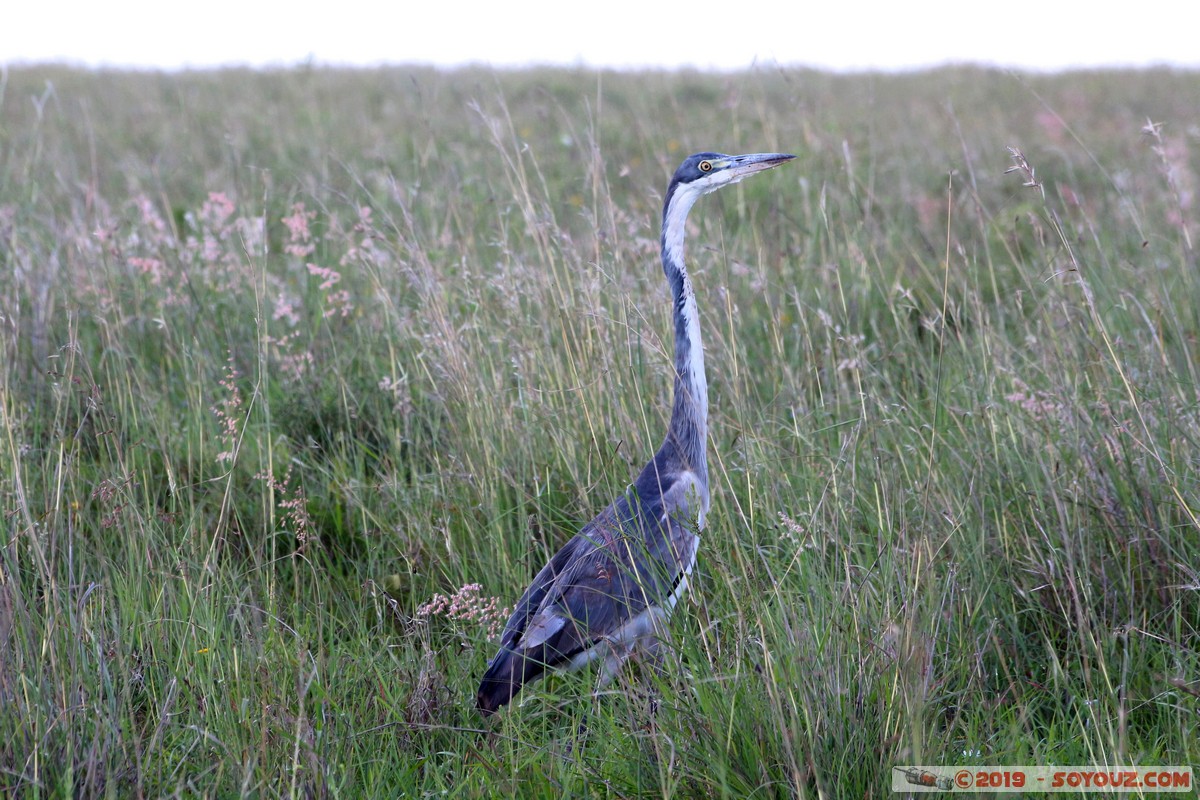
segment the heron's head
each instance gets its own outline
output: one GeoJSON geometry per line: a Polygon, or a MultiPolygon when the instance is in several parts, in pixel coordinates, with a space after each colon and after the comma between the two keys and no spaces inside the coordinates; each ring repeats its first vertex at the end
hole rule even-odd
{"type": "Polygon", "coordinates": [[[764,153],[737,155],[704,152],[692,155],[684,160],[673,176],[664,199],[662,240],[664,258],[678,262],[682,259],[685,220],[692,206],[700,196],[737,182],[749,175],[769,169],[793,159],[793,155],[778,153],[764,153]]]}
{"type": "Polygon", "coordinates": [[[793,159],[793,155],[778,153],[762,153],[738,155],[705,152],[692,155],[684,160],[674,175],[667,194],[668,198],[684,189],[696,197],[737,182],[749,175],[774,167],[793,159]]]}

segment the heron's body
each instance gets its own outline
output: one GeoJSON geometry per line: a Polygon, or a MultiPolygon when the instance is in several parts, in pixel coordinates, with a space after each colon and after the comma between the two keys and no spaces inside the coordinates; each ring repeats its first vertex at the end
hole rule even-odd
{"type": "Polygon", "coordinates": [[[664,203],[661,246],[663,267],[672,295],[675,336],[675,374],[673,406],[666,440],[628,489],[559,550],[520,598],[502,634],[499,651],[489,664],[477,695],[479,710],[488,715],[512,699],[521,687],[550,669],[579,667],[603,659],[602,682],[610,679],[634,650],[655,645],[662,623],[687,587],[710,501],[706,452],[708,397],[697,305],[683,259],[686,217],[695,201],[702,195],[793,158],[783,154],[727,155],[703,152],[686,159],[672,178],[664,203]]]}

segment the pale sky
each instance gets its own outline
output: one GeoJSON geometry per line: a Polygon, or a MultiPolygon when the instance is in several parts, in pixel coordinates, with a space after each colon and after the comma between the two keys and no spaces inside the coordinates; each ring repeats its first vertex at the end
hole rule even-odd
{"type": "Polygon", "coordinates": [[[963,62],[1043,70],[1076,67],[1172,65],[1200,70],[1200,2],[1193,0],[832,0],[810,3],[781,0],[695,0],[689,3],[619,0],[581,4],[543,0],[328,0],[321,4],[300,0],[202,0],[185,4],[152,0],[6,0],[0,19],[0,65],[53,61],[78,65],[175,69],[229,65],[286,66],[309,62],[320,65],[432,64],[445,66],[478,63],[504,67],[543,64],[595,67],[688,66],[723,69],[801,65],[836,70],[912,68],[963,62]]]}

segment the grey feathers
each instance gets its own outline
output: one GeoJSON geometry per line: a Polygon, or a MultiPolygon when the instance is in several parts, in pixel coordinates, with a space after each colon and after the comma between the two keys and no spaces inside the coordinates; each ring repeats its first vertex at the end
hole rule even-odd
{"type": "Polygon", "coordinates": [[[524,685],[551,669],[576,667],[603,658],[602,680],[608,680],[635,649],[655,647],[662,622],[687,587],[710,500],[706,452],[708,395],[698,309],[683,259],[687,215],[698,197],[791,159],[790,155],[770,153],[733,156],[705,152],[686,158],[671,180],[664,202],[661,241],[662,266],[671,291],[675,341],[674,396],[666,440],[628,489],[560,549],[534,579],[517,604],[502,634],[499,650],[489,664],[477,694],[477,706],[486,716],[510,701],[524,685]]]}

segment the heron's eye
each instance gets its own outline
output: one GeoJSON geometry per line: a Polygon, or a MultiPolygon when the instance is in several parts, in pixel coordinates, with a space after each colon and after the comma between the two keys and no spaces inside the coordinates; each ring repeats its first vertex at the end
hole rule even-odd
{"type": "Polygon", "coordinates": [[[710,172],[713,168],[712,162],[705,160],[699,163],[698,167],[702,172],[706,173],[710,172]]]}

